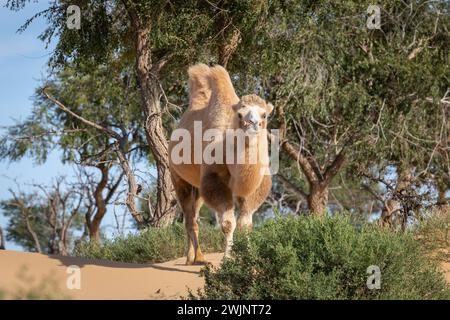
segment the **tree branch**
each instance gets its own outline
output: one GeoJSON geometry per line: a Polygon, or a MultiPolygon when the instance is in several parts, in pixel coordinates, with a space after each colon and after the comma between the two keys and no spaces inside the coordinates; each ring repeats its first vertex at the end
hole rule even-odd
{"type": "Polygon", "coordinates": [[[83,123],[87,125],[97,129],[105,133],[109,136],[118,140],[122,139],[121,138],[119,134],[112,130],[108,128],[102,126],[89,120],[88,120],[81,116],[75,113],[69,109],[63,104],[52,96],[47,92],[48,87],[44,87],[43,92],[46,96],[47,98],[53,102],[63,111],[67,113],[75,118],[79,120],[83,123]]]}
{"type": "Polygon", "coordinates": [[[125,175],[126,175],[128,183],[128,193],[126,203],[129,210],[133,217],[140,226],[144,225],[144,218],[142,214],[138,212],[136,207],[135,198],[137,194],[138,190],[138,185],[136,182],[135,177],[130,167],[127,159],[123,151],[120,146],[119,141],[116,144],[115,150],[117,154],[119,161],[125,175]]]}
{"type": "Polygon", "coordinates": [[[302,169],[302,170],[309,182],[314,182],[318,180],[318,178],[313,168],[308,160],[302,155],[300,150],[296,150],[292,144],[285,139],[286,133],[286,122],[283,104],[279,104],[277,107],[276,112],[278,119],[280,123],[279,130],[280,134],[281,148],[284,152],[298,163],[302,169]]]}
{"type": "Polygon", "coordinates": [[[285,177],[281,174],[280,173],[277,175],[287,190],[288,190],[294,194],[299,198],[304,199],[302,200],[307,200],[308,195],[302,190],[300,189],[292,183],[285,177]]]}
{"type": "Polygon", "coordinates": [[[339,171],[345,162],[346,159],[344,149],[342,149],[335,158],[331,164],[327,167],[325,171],[323,180],[326,184],[330,183],[333,178],[339,171]]]}
{"type": "Polygon", "coordinates": [[[29,210],[17,196],[14,191],[13,192],[11,189],[9,190],[12,195],[14,199],[14,205],[20,210],[28,232],[31,236],[35,244],[36,251],[39,253],[42,253],[42,247],[41,247],[39,239],[36,233],[33,229],[29,220],[29,210]]]}

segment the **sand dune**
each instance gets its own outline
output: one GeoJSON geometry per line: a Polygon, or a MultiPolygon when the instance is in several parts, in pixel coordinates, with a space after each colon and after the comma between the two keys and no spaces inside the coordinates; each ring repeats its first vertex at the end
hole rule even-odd
{"type": "MultiPolygon", "coordinates": [[[[195,292],[203,286],[204,280],[199,274],[201,266],[184,266],[185,258],[157,264],[138,264],[120,263],[102,260],[91,260],[73,257],[67,257],[37,254],[4,250],[0,250],[0,290],[5,298],[27,297],[39,292],[38,296],[43,295],[48,298],[91,299],[178,299],[187,295],[189,288],[195,292]],[[78,266],[80,289],[76,289],[78,268],[69,266],[78,266]],[[72,289],[67,286],[67,281],[72,289]]],[[[216,253],[206,255],[207,260],[218,266],[224,254],[216,253]]]]}

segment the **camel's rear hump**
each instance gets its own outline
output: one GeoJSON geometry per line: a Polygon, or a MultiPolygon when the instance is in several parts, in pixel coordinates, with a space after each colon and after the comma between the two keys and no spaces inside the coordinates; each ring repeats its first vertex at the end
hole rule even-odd
{"type": "Polygon", "coordinates": [[[207,106],[209,102],[211,95],[211,90],[209,80],[210,69],[207,65],[203,64],[197,64],[188,68],[189,82],[189,87],[190,109],[201,109],[207,106]]]}
{"type": "Polygon", "coordinates": [[[229,75],[227,71],[221,66],[217,65],[214,67],[210,68],[210,74],[209,78],[210,82],[210,87],[212,91],[212,96],[213,102],[226,106],[234,105],[239,102],[239,98],[236,94],[229,75]]]}
{"type": "Polygon", "coordinates": [[[227,71],[221,66],[217,65],[211,68],[205,64],[200,63],[190,67],[188,70],[189,81],[190,110],[197,110],[202,109],[209,105],[220,105],[223,107],[233,105],[239,102],[239,99],[236,94],[229,75],[227,71]]]}

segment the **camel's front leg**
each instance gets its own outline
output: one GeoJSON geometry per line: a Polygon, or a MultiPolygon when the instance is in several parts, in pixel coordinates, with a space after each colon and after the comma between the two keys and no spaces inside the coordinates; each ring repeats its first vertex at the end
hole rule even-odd
{"type": "Polygon", "coordinates": [[[250,231],[251,230],[253,225],[252,220],[253,215],[254,211],[247,212],[243,212],[241,211],[238,218],[237,223],[237,227],[241,230],[246,230],[250,231]]]}
{"type": "Polygon", "coordinates": [[[221,228],[225,236],[226,243],[225,244],[225,256],[229,256],[233,240],[233,234],[236,227],[236,220],[234,214],[233,196],[228,186],[228,177],[217,173],[213,170],[206,170],[202,176],[200,192],[202,197],[206,203],[211,209],[215,210],[218,214],[221,228]]]}
{"type": "Polygon", "coordinates": [[[203,201],[199,195],[198,189],[192,186],[180,178],[174,171],[172,174],[172,181],[179,201],[183,211],[185,225],[187,236],[187,243],[188,247],[186,265],[199,264],[203,264],[206,262],[201,250],[199,242],[199,228],[197,220],[203,201]]]}
{"type": "Polygon", "coordinates": [[[225,257],[229,257],[233,243],[233,239],[234,231],[236,227],[236,221],[234,213],[234,210],[229,210],[220,214],[220,224],[223,232],[225,236],[225,257]]]}
{"type": "Polygon", "coordinates": [[[272,185],[272,180],[270,175],[265,175],[259,187],[254,193],[246,197],[238,197],[237,201],[240,211],[240,213],[237,222],[237,227],[240,229],[244,229],[251,230],[253,225],[252,220],[253,215],[256,210],[260,207],[267,197],[270,192],[272,185]]]}

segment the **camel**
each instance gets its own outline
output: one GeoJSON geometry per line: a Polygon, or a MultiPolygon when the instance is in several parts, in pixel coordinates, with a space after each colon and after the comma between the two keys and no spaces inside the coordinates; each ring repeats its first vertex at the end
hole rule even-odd
{"type": "Polygon", "coordinates": [[[221,160],[231,155],[234,160],[240,155],[247,159],[253,154],[256,161],[238,162],[217,161],[210,163],[195,161],[196,153],[202,153],[209,145],[203,141],[197,149],[191,142],[189,150],[184,155],[189,160],[181,163],[174,161],[172,153],[176,148],[177,142],[173,133],[169,146],[169,164],[172,180],[177,197],[183,212],[188,245],[186,265],[206,263],[199,244],[199,229],[197,221],[200,209],[203,203],[216,212],[219,218],[219,224],[225,237],[225,257],[229,256],[233,240],[233,234],[236,227],[251,231],[253,213],[259,208],[269,194],[272,184],[271,176],[267,173],[268,167],[268,149],[267,118],[273,109],[273,105],[254,94],[246,95],[239,98],[236,94],[228,72],[221,66],[209,67],[203,63],[189,67],[189,106],[176,128],[187,131],[191,136],[195,134],[195,123],[201,123],[204,134],[209,128],[219,132],[219,138],[210,143],[220,144],[225,150],[221,160]],[[229,130],[240,130],[250,137],[241,151],[235,146],[229,147],[232,139],[226,137],[229,130]],[[239,215],[236,223],[234,207],[235,203],[239,208],[239,215]]]}

